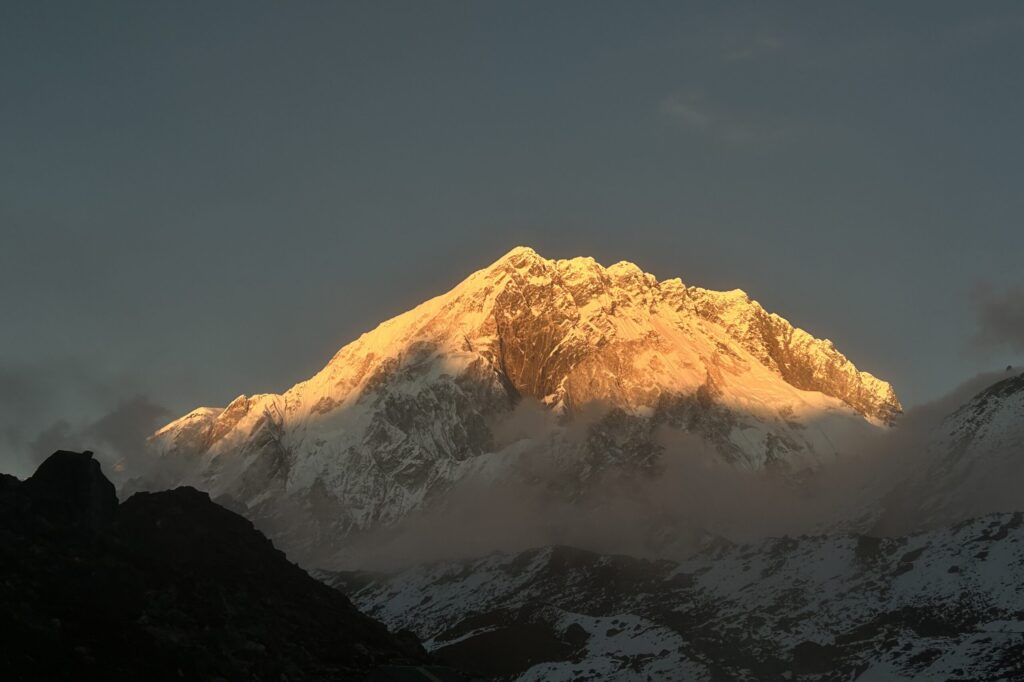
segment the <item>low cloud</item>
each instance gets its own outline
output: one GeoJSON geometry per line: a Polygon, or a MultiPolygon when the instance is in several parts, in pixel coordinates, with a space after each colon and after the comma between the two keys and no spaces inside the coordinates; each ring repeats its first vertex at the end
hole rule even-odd
{"type": "Polygon", "coordinates": [[[977,322],[977,329],[973,341],[977,347],[989,350],[1010,350],[1016,352],[1024,352],[1024,288],[1018,286],[999,291],[988,285],[980,285],[972,293],[971,299],[977,322]]]}
{"type": "Polygon", "coordinates": [[[132,381],[114,372],[104,379],[84,361],[65,359],[42,366],[0,366],[0,471],[23,478],[29,476],[44,459],[58,449],[93,450],[108,476],[116,479],[121,471],[141,467],[145,440],[171,413],[148,396],[131,390],[132,381]]]}
{"type": "Polygon", "coordinates": [[[26,374],[12,368],[0,367],[0,432],[0,472],[7,473],[22,474],[27,456],[26,449],[32,434],[28,422],[31,417],[43,405],[42,392],[36,389],[26,374]]]}
{"type": "Polygon", "coordinates": [[[170,411],[144,395],[139,394],[119,401],[115,407],[94,421],[77,427],[65,419],[59,419],[43,429],[29,442],[27,449],[33,469],[56,450],[93,451],[108,478],[119,485],[127,479],[149,471],[153,464],[145,448],[146,440],[170,415],[170,411]]]}
{"type": "Polygon", "coordinates": [[[67,420],[59,419],[38,433],[28,445],[28,453],[34,466],[38,466],[50,455],[58,450],[72,450],[77,451],[84,450],[80,434],[75,431],[67,420]]]}
{"type": "Polygon", "coordinates": [[[168,409],[152,401],[149,397],[139,394],[118,403],[115,408],[85,428],[82,433],[82,440],[94,444],[94,449],[108,450],[111,458],[116,458],[112,465],[117,471],[130,473],[146,464],[145,445],[147,438],[172,415],[168,409]]]}
{"type": "Polygon", "coordinates": [[[655,468],[646,471],[606,459],[596,463],[581,444],[589,431],[560,425],[555,436],[552,419],[541,405],[525,402],[495,431],[504,446],[519,444],[503,451],[513,475],[464,479],[445,492],[441,503],[390,528],[348,539],[344,553],[320,565],[386,570],[424,561],[474,557],[497,551],[515,552],[538,546],[564,544],[602,552],[636,556],[681,558],[709,542],[744,542],[766,537],[845,531],[884,534],[908,532],[920,521],[919,498],[900,497],[902,493],[923,494],[917,487],[900,485],[927,471],[938,453],[929,446],[940,421],[982,390],[1007,376],[1001,372],[974,376],[938,400],[909,410],[894,428],[851,435],[839,446],[844,456],[800,477],[780,472],[742,470],[723,462],[701,437],[666,427],[655,433],[661,451],[655,468]],[[588,479],[581,486],[581,471],[588,479]]]}
{"type": "Polygon", "coordinates": [[[72,430],[70,423],[55,418],[62,410],[68,390],[62,390],[62,375],[66,376],[64,387],[74,384],[74,393],[92,392],[73,367],[57,366],[46,368],[0,365],[0,471],[22,477],[29,475],[38,463],[37,456],[38,451],[61,439],[61,433],[72,430]]]}

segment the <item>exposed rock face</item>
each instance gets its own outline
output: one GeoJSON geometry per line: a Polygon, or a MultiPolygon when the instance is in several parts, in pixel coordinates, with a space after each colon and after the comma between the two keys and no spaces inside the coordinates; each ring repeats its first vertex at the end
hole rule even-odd
{"type": "Polygon", "coordinates": [[[287,560],[249,521],[212,503],[207,495],[190,488],[134,496],[118,507],[114,491],[89,453],[57,452],[27,482],[5,479],[0,487],[0,664],[5,680],[75,679],[136,680],[319,680],[362,679],[368,671],[386,663],[423,663],[429,661],[414,637],[392,636],[384,626],[358,612],[341,593],[326,587],[287,560]]]}
{"type": "Polygon", "coordinates": [[[360,607],[393,627],[411,627],[431,651],[457,665],[519,682],[576,681],[784,680],[919,679],[1007,680],[1024,678],[1024,640],[1020,635],[1024,605],[1024,524],[1020,513],[986,516],[948,528],[902,537],[884,539],[853,535],[769,539],[752,545],[716,545],[684,562],[647,561],[560,547],[415,567],[393,575],[319,573],[321,579],[345,589],[360,607]]]}
{"type": "Polygon", "coordinates": [[[795,328],[778,315],[768,313],[742,291],[716,292],[690,287],[688,294],[700,316],[719,324],[739,343],[767,366],[776,370],[789,384],[805,390],[816,391],[841,399],[862,414],[890,424],[901,413],[902,408],[891,385],[855,368],[835,347],[831,341],[816,339],[802,329],[795,328]]]}
{"type": "Polygon", "coordinates": [[[517,248],[443,295],[383,324],[341,349],[321,372],[280,395],[240,396],[225,409],[201,408],[159,430],[150,440],[171,474],[164,482],[192,484],[235,502],[291,551],[327,547],[349,533],[393,523],[429,505],[455,482],[472,475],[499,478],[512,468],[518,454],[541,445],[552,451],[553,466],[564,466],[574,495],[587,488],[587,480],[612,466],[654,471],[664,450],[662,434],[667,430],[699,436],[725,460],[745,469],[800,470],[836,457],[837,434],[891,421],[901,408],[890,386],[855,367],[827,341],[819,341],[763,309],[740,292],[718,293],[684,286],[679,279],[660,281],[627,262],[604,268],[592,259],[546,260],[529,248],[517,248]],[[524,399],[536,401],[560,420],[556,426],[509,443],[494,435],[524,399]],[[567,427],[583,413],[593,422],[586,438],[573,435],[567,427]]]}

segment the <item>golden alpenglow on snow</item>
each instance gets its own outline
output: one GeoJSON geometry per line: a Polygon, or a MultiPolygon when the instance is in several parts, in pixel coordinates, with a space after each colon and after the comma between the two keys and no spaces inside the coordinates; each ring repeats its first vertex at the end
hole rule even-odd
{"type": "Polygon", "coordinates": [[[660,281],[628,261],[604,267],[591,258],[549,260],[521,246],[466,279],[450,291],[384,323],[342,348],[318,374],[281,394],[240,396],[225,408],[200,408],[156,431],[149,443],[160,458],[163,483],[190,483],[241,503],[291,550],[323,552],[349,534],[391,524],[425,508],[461,479],[522,479],[524,460],[554,468],[563,494],[574,497],[609,469],[652,472],[675,454],[664,438],[673,432],[697,439],[720,460],[745,470],[775,469],[794,473],[842,457],[836,445],[853,433],[885,428],[902,410],[891,385],[855,368],[829,341],[818,340],[764,309],[741,291],[717,292],[687,286],[677,278],[660,281]],[[515,426],[525,414],[542,425],[522,434],[515,426]],[[298,514],[305,522],[274,523],[274,518],[298,514]]]}

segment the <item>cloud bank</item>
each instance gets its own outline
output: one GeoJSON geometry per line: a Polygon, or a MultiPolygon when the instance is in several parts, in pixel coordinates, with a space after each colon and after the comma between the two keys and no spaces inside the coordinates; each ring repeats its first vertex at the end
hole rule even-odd
{"type": "Polygon", "coordinates": [[[894,428],[852,436],[838,446],[845,455],[817,470],[796,476],[783,473],[743,471],[721,461],[701,437],[664,428],[656,436],[662,451],[655,466],[648,471],[606,463],[581,487],[575,474],[592,466],[583,451],[566,447],[585,437],[599,410],[587,416],[567,435],[552,439],[553,417],[543,407],[524,401],[511,417],[493,429],[499,446],[531,438],[531,446],[512,451],[514,475],[495,480],[482,477],[464,479],[444,494],[440,504],[391,528],[351,538],[332,568],[390,569],[424,561],[473,557],[497,551],[515,552],[542,545],[565,544],[601,552],[647,557],[681,558],[713,542],[747,542],[763,537],[844,531],[883,534],[906,533],[920,520],[919,500],[901,496],[925,494],[911,485],[939,454],[928,445],[939,422],[987,386],[1007,377],[1002,371],[974,376],[937,400],[909,410],[894,428]]]}

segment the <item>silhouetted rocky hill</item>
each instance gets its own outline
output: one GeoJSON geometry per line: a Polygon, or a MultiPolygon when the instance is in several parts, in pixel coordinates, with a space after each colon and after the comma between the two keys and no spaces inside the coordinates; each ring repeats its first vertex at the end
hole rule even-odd
{"type": "Polygon", "coordinates": [[[316,581],[291,562],[245,519],[211,502],[207,495],[191,488],[136,495],[119,505],[113,488],[90,453],[59,451],[46,460],[31,478],[23,482],[9,476],[0,476],[0,669],[5,680],[362,680],[367,672],[386,664],[419,665],[430,661],[413,635],[393,635],[381,624],[360,613],[343,594],[316,581]]]}

